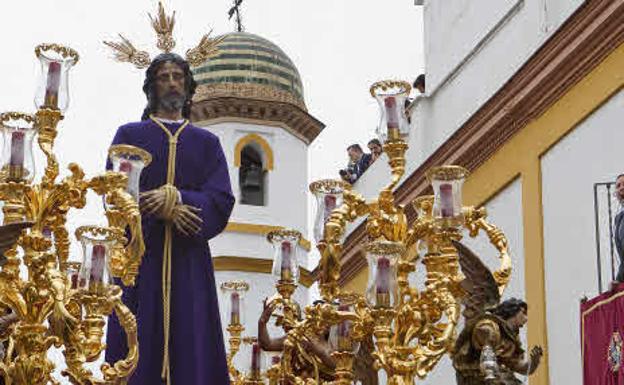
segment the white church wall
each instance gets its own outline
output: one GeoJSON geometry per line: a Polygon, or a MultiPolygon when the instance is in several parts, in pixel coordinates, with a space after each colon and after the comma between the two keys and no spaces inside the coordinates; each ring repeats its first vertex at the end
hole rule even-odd
{"type": "MultiPolygon", "coordinates": [[[[523,224],[522,209],[522,183],[520,179],[516,179],[485,204],[488,214],[488,221],[501,229],[507,237],[509,254],[512,260],[513,271],[511,280],[505,292],[503,299],[511,297],[524,298],[526,281],[525,277],[523,224]]],[[[482,258],[486,264],[491,270],[496,269],[500,266],[497,250],[490,243],[486,234],[482,232],[477,238],[464,237],[463,242],[482,258]]]]}
{"type": "MultiPolygon", "coordinates": [[[[509,248],[509,252],[513,262],[513,273],[511,281],[504,295],[503,300],[510,297],[525,298],[524,246],[522,212],[522,186],[521,181],[517,179],[491,199],[485,204],[488,214],[489,221],[499,227],[507,236],[509,248]]],[[[465,232],[463,242],[480,257],[492,271],[499,266],[496,249],[490,244],[486,234],[481,234],[475,238],[471,238],[465,232]]],[[[421,384],[426,385],[434,385],[450,383],[448,379],[454,379],[455,373],[450,358],[446,355],[438,365],[421,384]]],[[[411,280],[412,284],[421,286],[425,279],[424,268],[420,264],[418,274],[414,274],[411,280]]],[[[522,339],[526,344],[526,327],[522,332],[522,339]]]]}
{"type": "Polygon", "coordinates": [[[514,9],[522,6],[523,0],[501,0],[494,2],[486,0],[450,0],[445,2],[431,1],[426,3],[424,11],[427,87],[433,90],[439,87],[450,74],[468,58],[488,35],[494,32],[497,27],[514,9]],[[488,12],[482,12],[487,6],[488,12]]]}
{"type": "MultiPolygon", "coordinates": [[[[552,13],[545,14],[546,5],[552,4],[555,9],[564,8],[561,0],[540,1],[534,0],[493,2],[485,0],[467,2],[458,0],[453,0],[454,5],[467,7],[453,13],[452,7],[447,9],[447,2],[431,2],[425,9],[425,26],[427,46],[433,45],[428,40],[434,38],[431,33],[436,28],[443,28],[449,31],[441,36],[474,36],[473,40],[465,41],[456,37],[457,44],[465,44],[472,47],[469,54],[463,58],[464,62],[455,71],[433,76],[450,79],[438,88],[431,88],[427,83],[427,94],[432,95],[420,104],[422,116],[424,155],[429,156],[480,108],[539,48],[544,42],[565,20],[561,14],[559,18],[552,17],[552,13]],[[490,34],[474,33],[480,28],[485,29],[490,34]],[[489,19],[490,12],[498,16],[498,20],[489,19]],[[546,31],[545,23],[549,23],[550,27],[546,31]],[[544,15],[550,15],[548,22],[544,15]]],[[[439,62],[445,62],[452,57],[445,55],[435,55],[435,51],[426,50],[426,69],[427,81],[430,73],[437,74],[439,62]]],[[[568,10],[580,4],[580,0],[566,1],[568,10]]],[[[448,52],[466,51],[459,46],[449,47],[448,52]]],[[[446,41],[437,40],[436,46],[447,45],[446,41]]]]}
{"type": "MultiPolygon", "coordinates": [[[[273,249],[271,244],[267,241],[266,237],[258,234],[249,234],[233,232],[225,232],[210,241],[211,250],[213,257],[220,256],[231,256],[257,258],[272,259],[273,255],[273,249]]],[[[300,247],[299,252],[300,257],[304,252],[300,247]]]]}
{"type": "MultiPolygon", "coordinates": [[[[282,128],[234,122],[224,122],[208,126],[209,130],[220,137],[230,169],[230,176],[233,192],[238,199],[229,222],[288,227],[301,231],[305,238],[308,234],[307,213],[308,186],[307,173],[307,145],[282,128]],[[238,168],[234,166],[235,148],[238,142],[248,134],[256,134],[262,137],[271,148],[274,158],[274,168],[266,174],[265,206],[240,205],[240,194],[238,174],[238,168]]],[[[257,336],[257,320],[262,310],[263,299],[272,296],[275,292],[275,279],[269,274],[232,271],[215,271],[217,285],[229,280],[245,280],[251,285],[245,299],[244,322],[246,336],[257,336]]],[[[210,242],[213,257],[228,256],[273,259],[273,249],[264,235],[230,231],[225,231],[210,242]]],[[[236,367],[245,371],[249,369],[250,346],[242,346],[235,360],[236,367]]],[[[225,313],[227,299],[219,293],[222,325],[226,344],[229,336],[226,330],[229,315],[225,313]]],[[[301,285],[295,293],[294,299],[303,306],[307,305],[309,300],[309,290],[301,285]]],[[[307,267],[307,252],[299,246],[299,263],[307,267]]],[[[281,328],[269,327],[271,335],[279,336],[281,328]]]]}
{"type": "Polygon", "coordinates": [[[583,4],[584,0],[539,0],[543,16],[542,29],[545,33],[550,34],[570,16],[579,6],[583,4]]]}
{"type": "Polygon", "coordinates": [[[624,142],[624,132],[621,127],[624,120],[624,92],[621,91],[584,121],[573,131],[543,156],[541,164],[542,172],[542,203],[543,207],[545,275],[550,375],[550,384],[582,384],[579,326],[579,299],[585,295],[592,297],[598,293],[594,224],[593,183],[611,180],[624,170],[621,147],[624,142]]]}
{"type": "MultiPolygon", "coordinates": [[[[388,164],[388,158],[384,152],[376,162],[371,165],[355,184],[355,190],[367,199],[375,199],[378,197],[379,191],[389,183],[391,178],[391,170],[388,164]]],[[[408,156],[408,163],[410,159],[408,156]]]]}
{"type": "MultiPolygon", "coordinates": [[[[427,94],[435,93],[438,88],[463,70],[464,66],[476,56],[483,55],[482,48],[487,45],[497,45],[496,35],[521,32],[519,37],[525,41],[520,47],[514,47],[514,51],[518,49],[525,58],[532,54],[532,48],[526,45],[541,41],[550,35],[582,4],[584,0],[450,0],[445,2],[435,1],[425,1],[424,13],[427,87],[427,94]],[[510,23],[513,18],[522,18],[522,23],[510,23]],[[527,23],[530,17],[533,22],[527,23]]],[[[506,67],[514,62],[513,58],[502,56],[497,58],[497,67],[506,67]]],[[[502,69],[490,68],[496,72],[502,69]]]]}
{"type": "MultiPolygon", "coordinates": [[[[406,176],[414,171],[508,81],[522,66],[583,2],[582,0],[503,0],[494,2],[487,0],[468,1],[464,0],[426,1],[424,2],[426,81],[426,95],[411,109],[412,129],[408,142],[410,147],[407,154],[406,176]]],[[[371,195],[386,183],[387,165],[377,161],[356,184],[356,188],[367,196],[371,195]]]]}
{"type": "Polygon", "coordinates": [[[225,122],[208,126],[209,130],[220,137],[230,168],[230,177],[233,191],[237,199],[237,203],[230,219],[231,222],[237,222],[283,226],[296,229],[307,235],[307,209],[306,205],[308,189],[307,168],[307,145],[283,128],[235,122],[225,122]],[[234,165],[234,152],[237,142],[246,135],[254,133],[258,134],[271,146],[274,157],[274,169],[267,174],[266,206],[243,205],[239,203],[240,197],[240,190],[238,184],[238,169],[234,165]]]}

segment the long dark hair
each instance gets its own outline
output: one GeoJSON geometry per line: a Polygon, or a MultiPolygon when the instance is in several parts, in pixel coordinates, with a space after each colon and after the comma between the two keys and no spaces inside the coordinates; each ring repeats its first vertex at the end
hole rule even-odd
{"type": "Polygon", "coordinates": [[[182,111],[182,116],[189,120],[192,103],[192,99],[196,89],[197,84],[190,69],[189,63],[180,56],[174,53],[164,53],[157,56],[151,63],[146,72],[143,90],[147,98],[147,105],[144,110],[141,120],[149,119],[149,115],[157,111],[159,104],[156,89],[156,75],[157,71],[162,64],[169,62],[176,64],[181,68],[185,75],[185,91],[186,97],[182,111]]]}
{"type": "Polygon", "coordinates": [[[515,298],[511,298],[499,304],[496,308],[492,310],[492,313],[504,320],[508,320],[516,315],[522,310],[527,313],[528,309],[528,306],[526,302],[520,299],[515,298]]]}

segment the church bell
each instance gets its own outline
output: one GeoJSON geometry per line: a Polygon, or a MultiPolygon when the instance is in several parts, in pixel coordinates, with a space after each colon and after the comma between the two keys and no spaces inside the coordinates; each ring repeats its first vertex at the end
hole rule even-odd
{"type": "Polygon", "coordinates": [[[248,189],[259,189],[262,187],[263,169],[253,164],[246,169],[244,174],[242,183],[242,187],[248,189]]]}

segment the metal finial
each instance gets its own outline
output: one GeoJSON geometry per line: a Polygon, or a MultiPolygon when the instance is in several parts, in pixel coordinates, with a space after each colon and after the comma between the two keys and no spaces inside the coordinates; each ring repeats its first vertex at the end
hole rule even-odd
{"type": "Polygon", "coordinates": [[[240,8],[243,1],[244,0],[233,0],[233,6],[229,9],[228,14],[230,20],[235,14],[236,16],[236,27],[238,32],[240,32],[244,31],[244,29],[242,23],[241,11],[240,8]]]}

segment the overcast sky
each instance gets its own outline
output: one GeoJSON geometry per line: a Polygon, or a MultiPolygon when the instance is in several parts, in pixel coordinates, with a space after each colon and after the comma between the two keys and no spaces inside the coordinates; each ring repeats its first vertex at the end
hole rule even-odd
{"type": "MultiPolygon", "coordinates": [[[[378,113],[374,100],[368,95],[368,87],[374,81],[388,77],[412,80],[422,71],[422,8],[413,5],[413,0],[371,1],[339,0],[244,0],[243,15],[245,29],[273,41],[287,53],[298,68],[303,80],[306,102],[310,113],[328,126],[311,147],[311,179],[330,174],[345,163],[344,147],[352,142],[364,143],[372,136],[378,113]]],[[[0,25],[5,60],[0,61],[0,109],[33,110],[32,97],[35,87],[36,62],[32,50],[38,42],[60,42],[75,48],[81,55],[81,61],[71,74],[72,105],[61,128],[59,148],[63,150],[63,161],[80,160],[88,172],[94,172],[101,166],[105,151],[116,127],[124,122],[138,119],[144,104],[144,97],[140,89],[144,74],[128,65],[115,63],[101,41],[122,32],[140,47],[154,51],[154,37],[145,12],[155,10],[156,0],[106,1],[55,0],[22,0],[3,4],[5,19],[0,25]]],[[[211,28],[217,33],[231,32],[235,26],[226,17],[231,0],[169,0],[164,3],[177,11],[176,35],[180,52],[196,44],[201,35],[211,28]]]]}
{"type": "MultiPolygon", "coordinates": [[[[260,35],[274,42],[286,52],[298,68],[303,80],[306,103],[311,114],[326,124],[326,128],[310,148],[310,179],[337,177],[337,170],[346,164],[345,146],[357,142],[364,145],[373,135],[378,116],[377,104],[369,95],[368,88],[372,82],[386,78],[404,79],[411,82],[423,69],[422,10],[411,0],[372,1],[339,0],[243,0],[243,18],[246,31],[260,35]]],[[[119,0],[97,1],[71,0],[21,0],[3,3],[4,17],[0,27],[4,60],[0,61],[0,110],[34,111],[33,101],[38,63],[33,52],[35,45],[42,42],[56,42],[69,45],[81,54],[80,62],[72,71],[70,81],[71,103],[57,140],[57,153],[62,167],[73,161],[78,162],[90,176],[103,169],[107,148],[117,127],[125,122],[138,120],[145,103],[141,87],[144,74],[130,65],[113,62],[110,51],[100,42],[105,39],[114,39],[119,31],[140,47],[156,54],[154,38],[146,13],[156,11],[157,0],[119,0]]],[[[203,34],[212,28],[218,34],[234,31],[234,24],[226,18],[232,0],[166,0],[167,9],[177,11],[176,37],[178,53],[195,45],[203,34]]],[[[99,202],[91,198],[89,210],[99,210],[99,202]]]]}

